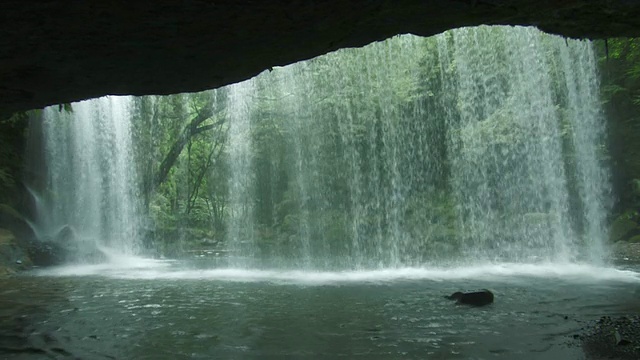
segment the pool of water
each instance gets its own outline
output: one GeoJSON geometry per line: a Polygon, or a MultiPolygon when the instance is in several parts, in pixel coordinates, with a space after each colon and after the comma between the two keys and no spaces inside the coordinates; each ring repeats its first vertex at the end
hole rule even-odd
{"type": "Polygon", "coordinates": [[[0,281],[0,355],[13,359],[69,358],[90,359],[259,359],[306,358],[332,359],[582,359],[582,350],[571,338],[587,323],[602,316],[635,313],[639,311],[640,275],[632,268],[608,268],[579,265],[540,264],[536,265],[496,264],[462,268],[414,268],[367,271],[325,272],[231,269],[209,269],[182,262],[131,259],[120,263],[89,266],[74,266],[35,271],[0,281]],[[453,291],[487,288],[495,292],[495,304],[480,308],[457,305],[443,297],[453,291]]]}

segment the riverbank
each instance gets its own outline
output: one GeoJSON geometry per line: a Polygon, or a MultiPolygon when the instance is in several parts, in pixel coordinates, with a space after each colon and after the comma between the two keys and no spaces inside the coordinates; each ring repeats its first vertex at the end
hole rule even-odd
{"type": "MultiPolygon", "coordinates": [[[[605,316],[591,322],[582,328],[581,333],[572,336],[583,349],[586,360],[601,360],[605,359],[622,360],[635,360],[640,359],[640,315],[637,315],[640,310],[640,302],[637,309],[628,309],[629,315],[615,317],[605,316]]],[[[640,243],[632,243],[620,241],[612,245],[610,257],[612,262],[617,265],[635,265],[640,264],[640,243]]]]}

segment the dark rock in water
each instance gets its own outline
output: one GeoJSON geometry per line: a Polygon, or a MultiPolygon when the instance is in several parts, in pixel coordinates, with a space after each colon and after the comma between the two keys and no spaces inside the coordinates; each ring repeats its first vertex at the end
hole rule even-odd
{"type": "Polygon", "coordinates": [[[48,266],[59,265],[65,262],[66,253],[62,246],[56,243],[49,241],[33,241],[27,250],[30,257],[35,265],[40,266],[48,266]]]}
{"type": "Polygon", "coordinates": [[[457,303],[475,306],[482,306],[490,304],[494,302],[494,296],[492,292],[486,289],[480,291],[466,292],[456,292],[449,296],[446,296],[447,299],[453,300],[457,300],[457,303]]]}
{"type": "Polygon", "coordinates": [[[76,242],[78,241],[78,237],[73,227],[67,224],[62,227],[54,236],[54,241],[60,244],[65,245],[76,242]]]}
{"type": "Polygon", "coordinates": [[[66,263],[98,263],[106,261],[106,256],[103,251],[99,248],[96,242],[91,239],[82,239],[70,225],[65,225],[52,236],[44,239],[32,241],[28,249],[29,255],[35,265],[42,266],[51,266],[60,265],[66,263]]]}

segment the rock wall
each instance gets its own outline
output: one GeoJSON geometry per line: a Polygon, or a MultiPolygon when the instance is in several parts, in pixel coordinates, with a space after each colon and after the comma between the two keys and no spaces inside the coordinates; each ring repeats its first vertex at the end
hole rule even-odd
{"type": "Polygon", "coordinates": [[[484,24],[534,25],[546,31],[576,37],[640,36],[640,2],[628,0],[518,0],[514,1],[498,0],[318,0],[312,1],[290,0],[255,1],[161,0],[146,2],[114,0],[94,1],[4,0],[0,5],[0,117],[14,111],[30,109],[110,94],[165,94],[208,89],[243,80],[271,67],[310,58],[339,48],[360,46],[401,33],[431,35],[456,27],[484,24]]]}

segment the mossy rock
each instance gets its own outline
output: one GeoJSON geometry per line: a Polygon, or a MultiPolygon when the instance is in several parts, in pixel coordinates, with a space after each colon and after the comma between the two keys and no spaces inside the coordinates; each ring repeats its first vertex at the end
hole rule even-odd
{"type": "Polygon", "coordinates": [[[25,251],[18,243],[16,238],[12,232],[6,229],[0,229],[0,277],[13,274],[19,270],[27,269],[31,265],[31,261],[25,252],[25,251]]]}
{"type": "Polygon", "coordinates": [[[632,219],[631,219],[625,215],[622,215],[615,220],[611,225],[610,229],[609,234],[610,241],[614,242],[623,239],[634,230],[638,229],[638,224],[632,219]]]}
{"type": "Polygon", "coordinates": [[[13,275],[17,272],[11,268],[4,265],[0,265],[0,278],[6,277],[12,275],[13,275]]]}
{"type": "Polygon", "coordinates": [[[630,243],[640,243],[640,235],[636,235],[632,237],[627,241],[630,243]]]}

